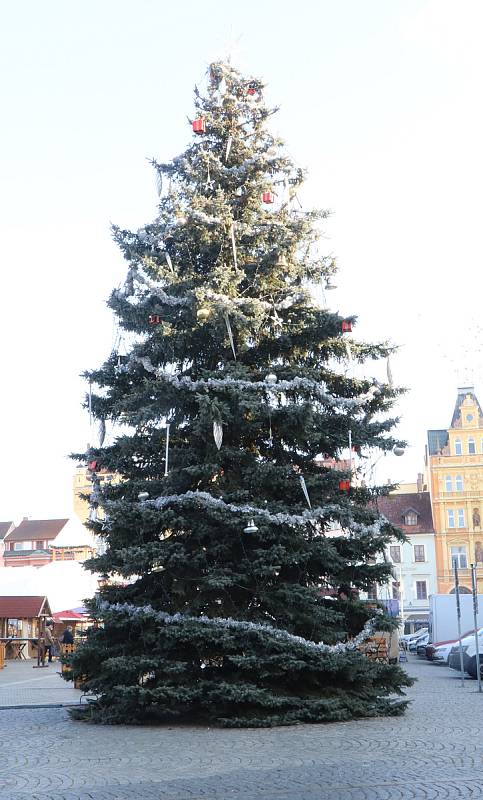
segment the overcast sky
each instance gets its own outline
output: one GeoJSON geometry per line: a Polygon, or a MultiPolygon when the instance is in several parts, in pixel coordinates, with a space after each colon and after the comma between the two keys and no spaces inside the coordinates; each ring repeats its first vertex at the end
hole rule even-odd
{"type": "Polygon", "coordinates": [[[410,482],[422,468],[426,428],[448,426],[458,386],[471,381],[483,395],[481,342],[483,134],[481,94],[483,6],[479,0],[298,0],[246,0],[243,4],[217,0],[165,2],[158,0],[86,0],[82,2],[26,0],[2,4],[0,34],[2,132],[0,153],[2,246],[1,337],[3,386],[1,396],[2,436],[0,519],[70,515],[74,466],[67,453],[84,449],[89,437],[88,416],[80,407],[85,387],[79,373],[101,363],[113,346],[113,317],[104,304],[111,289],[122,281],[126,266],[110,239],[110,222],[136,229],[155,216],[156,190],[149,157],[166,160],[184,149],[191,137],[186,118],[192,111],[192,86],[203,81],[208,63],[231,52],[234,65],[268,80],[267,100],[282,107],[273,127],[285,138],[293,158],[310,171],[302,203],[333,209],[326,227],[326,249],[339,257],[338,289],[328,298],[339,312],[359,315],[357,337],[391,341],[401,347],[392,365],[395,380],[410,390],[399,405],[400,433],[411,444],[404,458],[386,457],[381,477],[410,482]]]}

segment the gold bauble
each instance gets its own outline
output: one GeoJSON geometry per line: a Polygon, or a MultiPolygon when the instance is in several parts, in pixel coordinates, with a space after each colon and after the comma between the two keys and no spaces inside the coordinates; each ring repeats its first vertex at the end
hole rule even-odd
{"type": "Polygon", "coordinates": [[[208,320],[211,315],[211,312],[209,308],[205,307],[201,307],[197,312],[197,319],[202,322],[208,320]]]}

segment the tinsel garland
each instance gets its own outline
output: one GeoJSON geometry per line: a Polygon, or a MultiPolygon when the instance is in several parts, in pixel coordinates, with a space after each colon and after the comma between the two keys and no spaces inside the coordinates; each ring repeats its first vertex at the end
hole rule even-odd
{"type": "MultiPolygon", "coordinates": [[[[315,508],[296,515],[279,512],[274,514],[266,509],[253,506],[248,504],[238,505],[231,503],[227,503],[220,498],[216,498],[206,492],[190,491],[183,494],[175,494],[163,496],[143,501],[139,504],[160,508],[170,505],[188,505],[192,503],[200,503],[204,506],[234,513],[244,514],[251,517],[262,517],[272,523],[279,525],[291,524],[296,525],[304,525],[308,522],[333,517],[337,518],[347,514],[347,509],[335,504],[315,508]]],[[[384,518],[379,518],[370,525],[364,525],[348,518],[343,527],[350,528],[352,532],[373,535],[378,535],[381,529],[381,525],[385,522],[384,518]]],[[[115,507],[116,501],[105,503],[111,508],[115,507]]]]}
{"type": "Polygon", "coordinates": [[[372,398],[369,393],[362,395],[357,398],[338,398],[328,393],[324,382],[319,382],[304,378],[297,377],[291,380],[282,380],[275,383],[267,381],[250,381],[228,377],[223,379],[213,378],[193,380],[187,376],[179,377],[169,373],[161,368],[155,368],[149,357],[139,357],[133,356],[132,360],[142,365],[146,370],[175,388],[196,392],[202,389],[230,389],[255,391],[264,390],[281,393],[293,390],[303,390],[312,392],[328,406],[345,411],[350,411],[360,407],[363,403],[372,398]]]}
{"type": "Polygon", "coordinates": [[[341,653],[356,649],[373,634],[383,613],[382,609],[375,609],[375,615],[367,621],[358,635],[351,640],[333,645],[326,645],[322,642],[318,643],[273,627],[269,624],[255,623],[227,618],[209,618],[204,615],[196,617],[179,613],[171,614],[154,610],[151,605],[141,606],[135,606],[127,603],[121,604],[112,604],[102,601],[97,604],[100,611],[118,612],[128,614],[133,617],[143,617],[150,616],[156,620],[167,625],[181,625],[186,622],[192,622],[213,627],[225,628],[230,630],[251,631],[270,635],[280,641],[304,647],[307,651],[326,653],[341,653]]]}

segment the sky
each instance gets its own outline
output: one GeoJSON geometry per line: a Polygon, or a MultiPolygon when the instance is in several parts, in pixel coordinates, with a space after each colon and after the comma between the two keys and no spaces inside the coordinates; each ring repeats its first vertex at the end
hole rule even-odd
{"type": "Polygon", "coordinates": [[[473,384],[483,403],[482,356],[482,259],[483,113],[481,99],[483,4],[478,0],[305,0],[247,0],[242,4],[220,0],[164,2],[157,0],[50,1],[2,4],[0,34],[0,100],[2,127],[0,158],[1,291],[0,296],[3,389],[0,396],[2,458],[0,464],[0,519],[63,517],[72,514],[72,482],[75,465],[68,453],[83,451],[94,436],[82,403],[87,388],[81,372],[100,365],[111,351],[116,334],[113,317],[105,302],[112,288],[122,283],[127,266],[111,240],[110,223],[135,230],[156,216],[156,184],[148,159],[168,160],[186,147],[192,136],[186,119],[193,111],[193,85],[203,83],[209,62],[230,55],[234,66],[267,80],[266,99],[282,108],[272,124],[298,164],[308,169],[308,180],[301,197],[304,207],[325,207],[333,211],[323,230],[325,250],[336,255],[340,271],[328,301],[339,313],[358,315],[357,338],[391,342],[400,348],[391,363],[394,381],[409,390],[396,407],[401,420],[396,432],[409,443],[404,457],[386,456],[379,465],[382,480],[413,481],[423,468],[426,429],[449,426],[458,386],[473,384]]]}

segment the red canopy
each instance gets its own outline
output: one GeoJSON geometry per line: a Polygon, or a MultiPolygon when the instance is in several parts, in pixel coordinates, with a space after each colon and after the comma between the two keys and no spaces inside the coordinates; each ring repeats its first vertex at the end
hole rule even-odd
{"type": "Polygon", "coordinates": [[[56,612],[52,615],[52,619],[56,622],[79,621],[84,621],[88,618],[86,616],[76,612],[72,610],[63,610],[65,611],[56,612]]]}

